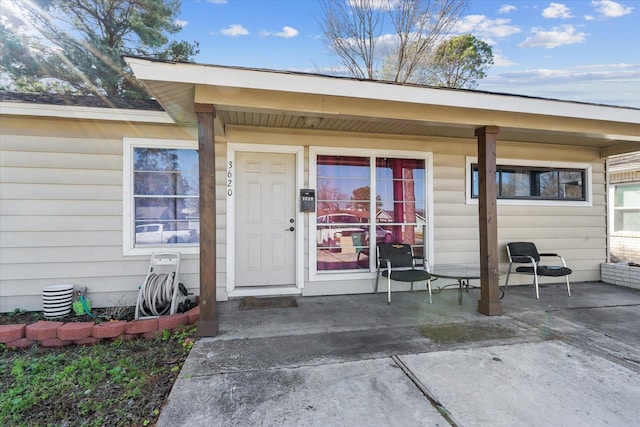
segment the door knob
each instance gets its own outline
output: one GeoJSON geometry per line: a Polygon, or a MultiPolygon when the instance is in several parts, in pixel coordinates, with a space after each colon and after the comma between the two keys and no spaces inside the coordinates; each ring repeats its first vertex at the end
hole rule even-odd
{"type": "Polygon", "coordinates": [[[291,227],[284,231],[289,231],[293,232],[295,229],[293,226],[291,227]]]}

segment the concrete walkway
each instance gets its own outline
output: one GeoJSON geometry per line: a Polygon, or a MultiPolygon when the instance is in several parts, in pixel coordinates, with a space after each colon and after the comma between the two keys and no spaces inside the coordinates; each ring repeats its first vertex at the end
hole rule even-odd
{"type": "Polygon", "coordinates": [[[458,306],[456,289],[435,294],[431,306],[425,292],[392,293],[392,305],[386,305],[386,294],[297,298],[298,307],[240,311],[237,300],[218,304],[221,333],[217,338],[199,340],[190,354],[160,416],[157,426],[562,426],[634,426],[640,421],[640,291],[601,283],[573,283],[571,298],[561,285],[542,286],[539,301],[530,287],[510,288],[503,300],[505,315],[489,317],[477,313],[478,290],[471,290],[458,306]]]}

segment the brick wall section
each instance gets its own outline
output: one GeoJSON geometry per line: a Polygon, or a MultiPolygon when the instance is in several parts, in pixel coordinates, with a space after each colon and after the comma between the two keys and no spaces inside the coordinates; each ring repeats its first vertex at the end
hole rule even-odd
{"type": "Polygon", "coordinates": [[[616,232],[611,235],[610,240],[610,251],[613,256],[623,261],[640,263],[640,236],[636,233],[630,233],[616,232]]]}
{"type": "Polygon", "coordinates": [[[606,283],[638,289],[640,289],[640,267],[637,267],[619,264],[607,263],[603,263],[601,266],[601,280],[606,283]]]}
{"type": "Polygon", "coordinates": [[[106,340],[113,340],[121,337],[126,339],[139,338],[155,338],[165,330],[173,330],[183,326],[196,323],[199,318],[199,305],[186,312],[178,314],[149,319],[144,319],[129,321],[103,322],[96,324],[92,322],[71,322],[67,323],[55,321],[40,321],[27,325],[22,324],[0,325],[0,343],[5,344],[7,348],[27,348],[36,343],[49,348],[56,348],[71,345],[91,345],[106,340]]]}

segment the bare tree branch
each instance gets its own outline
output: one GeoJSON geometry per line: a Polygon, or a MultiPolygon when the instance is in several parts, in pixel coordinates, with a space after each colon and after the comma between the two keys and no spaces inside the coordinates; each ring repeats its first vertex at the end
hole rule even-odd
{"type": "Polygon", "coordinates": [[[376,42],[382,31],[383,19],[380,9],[374,6],[373,0],[321,0],[324,18],[320,23],[324,38],[329,48],[337,54],[341,63],[348,69],[351,75],[355,77],[373,79],[377,70],[376,42]]]}
{"type": "Polygon", "coordinates": [[[320,22],[326,44],[338,57],[342,65],[355,77],[372,79],[379,78],[398,82],[427,83],[432,77],[431,63],[437,47],[451,31],[468,5],[469,0],[322,0],[323,18],[320,22]],[[388,47],[388,42],[392,42],[392,48],[388,47]]]}

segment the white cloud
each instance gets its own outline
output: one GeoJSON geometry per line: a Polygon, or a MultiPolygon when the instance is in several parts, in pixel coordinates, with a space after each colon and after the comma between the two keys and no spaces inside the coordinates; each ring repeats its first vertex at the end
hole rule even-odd
{"type": "Polygon", "coordinates": [[[493,54],[494,63],[493,66],[496,67],[510,67],[518,64],[504,56],[501,51],[494,51],[493,54]]]}
{"type": "Polygon", "coordinates": [[[550,3],[550,5],[542,11],[542,15],[544,18],[551,19],[561,18],[562,19],[568,19],[572,17],[570,10],[566,5],[558,3],[550,3]]]}
{"type": "Polygon", "coordinates": [[[232,24],[234,25],[231,25],[227,28],[220,31],[221,34],[232,37],[249,35],[250,33],[248,30],[241,25],[237,24],[232,24]]]}
{"type": "Polygon", "coordinates": [[[188,21],[176,19],[174,22],[175,24],[176,25],[182,28],[186,27],[188,25],[188,21]]]}
{"type": "Polygon", "coordinates": [[[533,35],[526,38],[524,42],[520,43],[518,47],[536,47],[553,48],[565,45],[580,43],[585,41],[587,34],[582,32],[577,32],[575,28],[571,25],[561,25],[563,26],[556,27],[548,31],[540,28],[532,28],[533,35]]]}
{"type": "Polygon", "coordinates": [[[591,2],[597,12],[605,17],[610,18],[614,18],[629,14],[633,11],[634,7],[627,7],[617,2],[610,0],[595,0],[591,2]]]}
{"type": "Polygon", "coordinates": [[[207,0],[208,3],[219,4],[226,4],[227,2],[227,0],[207,0]]]}
{"type": "Polygon", "coordinates": [[[518,9],[515,6],[511,5],[503,5],[498,11],[499,14],[506,14],[516,10],[518,9]]]}
{"type": "Polygon", "coordinates": [[[461,34],[465,33],[469,33],[473,34],[489,44],[495,44],[495,38],[504,38],[523,31],[518,26],[510,25],[511,19],[490,19],[483,15],[468,15],[459,20],[455,27],[454,31],[461,34]]]}
{"type": "Polygon", "coordinates": [[[273,35],[277,37],[287,38],[291,38],[295,37],[299,35],[299,31],[298,30],[294,28],[289,26],[282,27],[282,31],[274,33],[273,35]]]}
{"type": "Polygon", "coordinates": [[[286,26],[279,32],[272,32],[265,30],[260,30],[259,35],[261,37],[269,37],[274,36],[272,37],[291,38],[299,36],[299,31],[292,27],[286,26]]]}
{"type": "Polygon", "coordinates": [[[597,103],[601,104],[640,107],[640,64],[596,64],[564,69],[535,69],[495,74],[479,81],[478,89],[490,91],[558,99],[597,103]]]}

